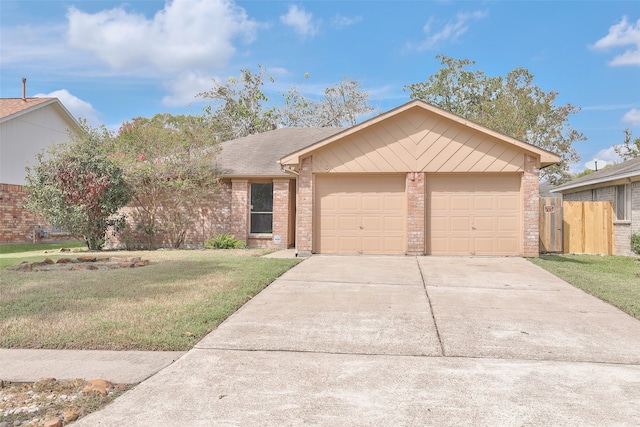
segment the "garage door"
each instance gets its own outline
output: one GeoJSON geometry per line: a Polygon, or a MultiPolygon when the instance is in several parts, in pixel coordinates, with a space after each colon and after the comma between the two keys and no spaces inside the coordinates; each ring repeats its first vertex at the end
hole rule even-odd
{"type": "Polygon", "coordinates": [[[522,237],[521,229],[520,174],[466,174],[464,175],[427,175],[427,253],[434,255],[517,255],[521,254],[520,244],[522,237]]]}
{"type": "Polygon", "coordinates": [[[314,249],[316,253],[333,254],[405,254],[405,175],[315,175],[315,199],[314,249]]]}

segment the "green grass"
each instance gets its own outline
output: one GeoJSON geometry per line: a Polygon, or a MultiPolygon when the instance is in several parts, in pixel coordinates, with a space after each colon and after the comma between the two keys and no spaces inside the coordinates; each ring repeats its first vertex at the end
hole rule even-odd
{"type": "Polygon", "coordinates": [[[640,319],[640,260],[633,257],[584,255],[543,255],[536,259],[530,259],[530,261],[577,287],[619,308],[634,317],[640,319]]]}
{"type": "Polygon", "coordinates": [[[22,244],[0,244],[0,254],[7,254],[27,252],[51,250],[58,250],[62,248],[82,248],[87,246],[83,242],[77,241],[69,241],[65,242],[48,243],[22,244]]]}
{"type": "MultiPolygon", "coordinates": [[[[296,259],[272,259],[259,257],[262,251],[248,250],[208,251],[201,250],[169,251],[104,252],[104,256],[139,256],[152,262],[149,266],[133,269],[85,271],[17,272],[0,269],[0,348],[104,349],[117,350],[187,350],[246,302],[284,272],[300,261],[296,259]]],[[[28,252],[19,257],[33,261],[42,260],[45,256],[28,252]]],[[[0,260],[14,258],[14,254],[0,255],[0,260]]],[[[46,254],[53,259],[70,254],[46,254]]]]}

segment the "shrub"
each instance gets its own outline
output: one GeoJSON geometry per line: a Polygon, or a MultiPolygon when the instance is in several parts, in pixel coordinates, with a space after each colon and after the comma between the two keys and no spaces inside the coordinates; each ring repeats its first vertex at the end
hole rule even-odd
{"type": "Polygon", "coordinates": [[[244,248],[247,244],[243,241],[239,240],[232,236],[228,233],[223,233],[207,240],[204,245],[206,249],[225,249],[244,248]]]}
{"type": "Polygon", "coordinates": [[[631,235],[631,250],[635,253],[639,255],[640,255],[640,233],[635,233],[631,235]]]}

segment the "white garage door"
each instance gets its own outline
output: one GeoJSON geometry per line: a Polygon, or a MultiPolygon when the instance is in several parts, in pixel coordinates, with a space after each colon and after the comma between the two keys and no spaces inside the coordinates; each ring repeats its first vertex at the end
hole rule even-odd
{"type": "Polygon", "coordinates": [[[521,228],[521,217],[520,174],[466,174],[464,175],[427,175],[426,183],[427,193],[427,253],[433,255],[520,255],[522,235],[521,228]]]}
{"type": "Polygon", "coordinates": [[[405,254],[405,175],[315,175],[314,251],[318,253],[331,254],[405,254]]]}

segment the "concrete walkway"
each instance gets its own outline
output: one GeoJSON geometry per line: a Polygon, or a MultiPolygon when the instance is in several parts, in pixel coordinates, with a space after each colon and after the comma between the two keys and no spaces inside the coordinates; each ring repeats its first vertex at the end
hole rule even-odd
{"type": "Polygon", "coordinates": [[[77,426],[240,425],[636,425],[640,422],[640,321],[574,288],[521,258],[347,257],[318,256],[310,258],[286,273],[195,346],[192,350],[103,409],[78,421],[77,426]]]}
{"type": "Polygon", "coordinates": [[[12,382],[34,382],[44,378],[52,377],[59,380],[74,379],[107,379],[113,383],[134,384],[142,381],[169,365],[187,352],[155,351],[105,351],[83,350],[62,350],[0,349],[0,379],[12,382]]]}

